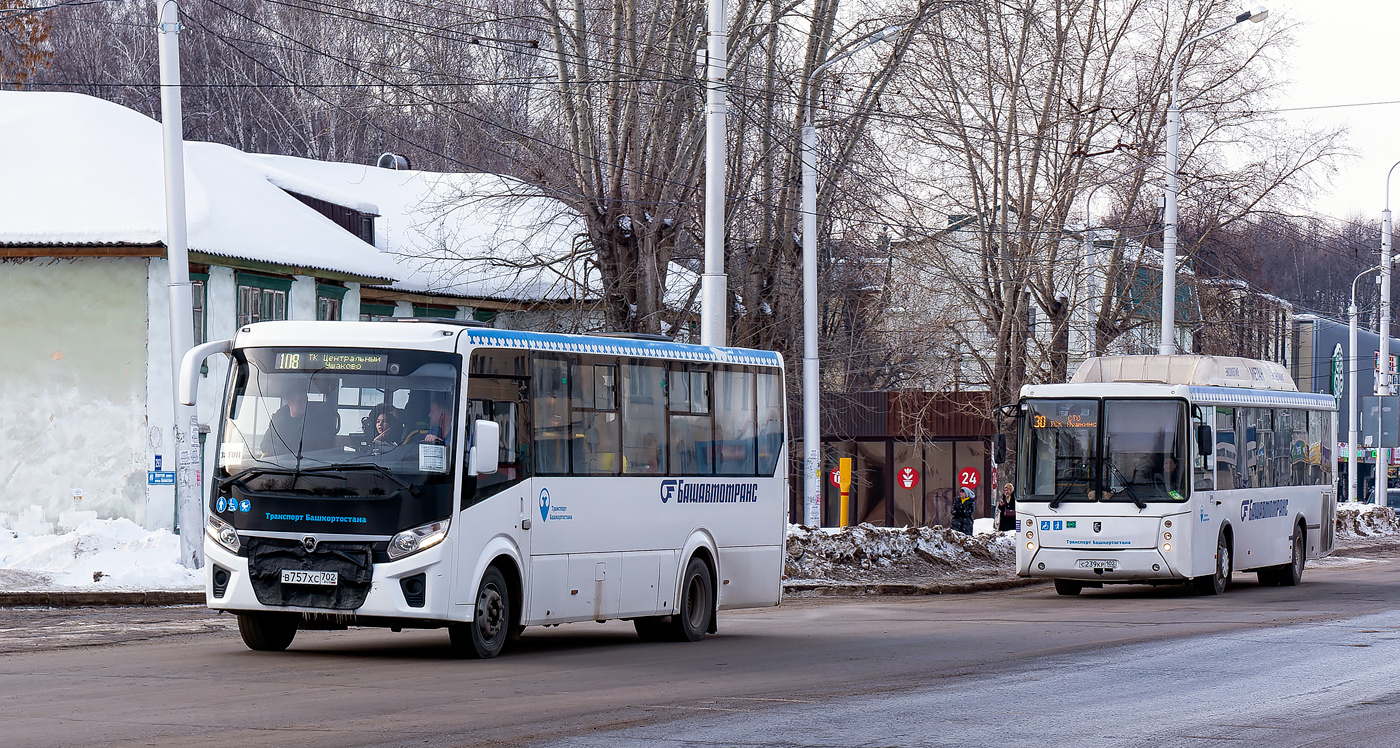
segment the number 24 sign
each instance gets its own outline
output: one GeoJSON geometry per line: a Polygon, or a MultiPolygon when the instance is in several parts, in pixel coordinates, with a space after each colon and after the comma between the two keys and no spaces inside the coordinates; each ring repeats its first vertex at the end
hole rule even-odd
{"type": "Polygon", "coordinates": [[[980,482],[980,474],[975,468],[969,467],[962,468],[958,475],[958,486],[976,489],[980,482]]]}

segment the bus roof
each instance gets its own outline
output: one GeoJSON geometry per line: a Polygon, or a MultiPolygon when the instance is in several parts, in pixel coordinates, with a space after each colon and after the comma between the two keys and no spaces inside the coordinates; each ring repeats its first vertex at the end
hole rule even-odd
{"type": "Polygon", "coordinates": [[[628,337],[544,333],[466,326],[459,321],[424,318],[411,323],[379,321],[275,321],[254,323],[241,327],[236,340],[236,347],[290,346],[416,348],[426,350],[453,350],[459,337],[469,346],[488,346],[577,353],[590,353],[733,364],[782,367],[782,357],[774,351],[693,345],[628,337]]]}
{"type": "Polygon", "coordinates": [[[1189,355],[1129,355],[1088,358],[1069,381],[1073,384],[1128,382],[1212,386],[1297,392],[1297,387],[1285,369],[1278,363],[1235,357],[1189,355]]]}

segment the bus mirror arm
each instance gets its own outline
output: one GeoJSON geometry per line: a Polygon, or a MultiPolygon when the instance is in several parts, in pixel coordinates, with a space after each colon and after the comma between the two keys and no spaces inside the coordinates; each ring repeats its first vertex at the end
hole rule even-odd
{"type": "Polygon", "coordinates": [[[196,405],[198,380],[201,368],[205,359],[213,354],[230,354],[233,340],[225,339],[210,342],[191,348],[185,355],[181,363],[178,382],[180,402],[185,405],[196,405]]]}
{"type": "Polygon", "coordinates": [[[489,420],[476,420],[473,425],[472,432],[472,445],[469,450],[468,464],[468,475],[472,476],[497,473],[498,468],[499,446],[499,423],[489,420]],[[488,445],[490,449],[480,449],[478,445],[488,445]]]}

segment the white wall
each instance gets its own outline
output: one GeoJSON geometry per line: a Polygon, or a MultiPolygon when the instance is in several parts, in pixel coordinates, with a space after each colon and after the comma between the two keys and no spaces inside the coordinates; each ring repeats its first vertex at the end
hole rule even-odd
{"type": "Polygon", "coordinates": [[[4,330],[5,354],[0,359],[0,493],[0,524],[32,505],[40,505],[45,521],[56,521],[60,512],[75,508],[96,511],[103,517],[126,517],[142,523],[145,519],[146,371],[146,258],[50,259],[0,262],[0,330],[4,330]]]}

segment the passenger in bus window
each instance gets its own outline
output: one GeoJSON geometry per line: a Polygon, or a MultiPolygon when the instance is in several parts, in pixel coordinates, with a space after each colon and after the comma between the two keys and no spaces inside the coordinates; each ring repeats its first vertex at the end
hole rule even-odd
{"type": "Polygon", "coordinates": [[[335,447],[335,411],[324,402],[309,403],[306,384],[289,384],[282,394],[283,406],[273,414],[260,448],[264,455],[299,454],[329,449],[335,447]]]}

